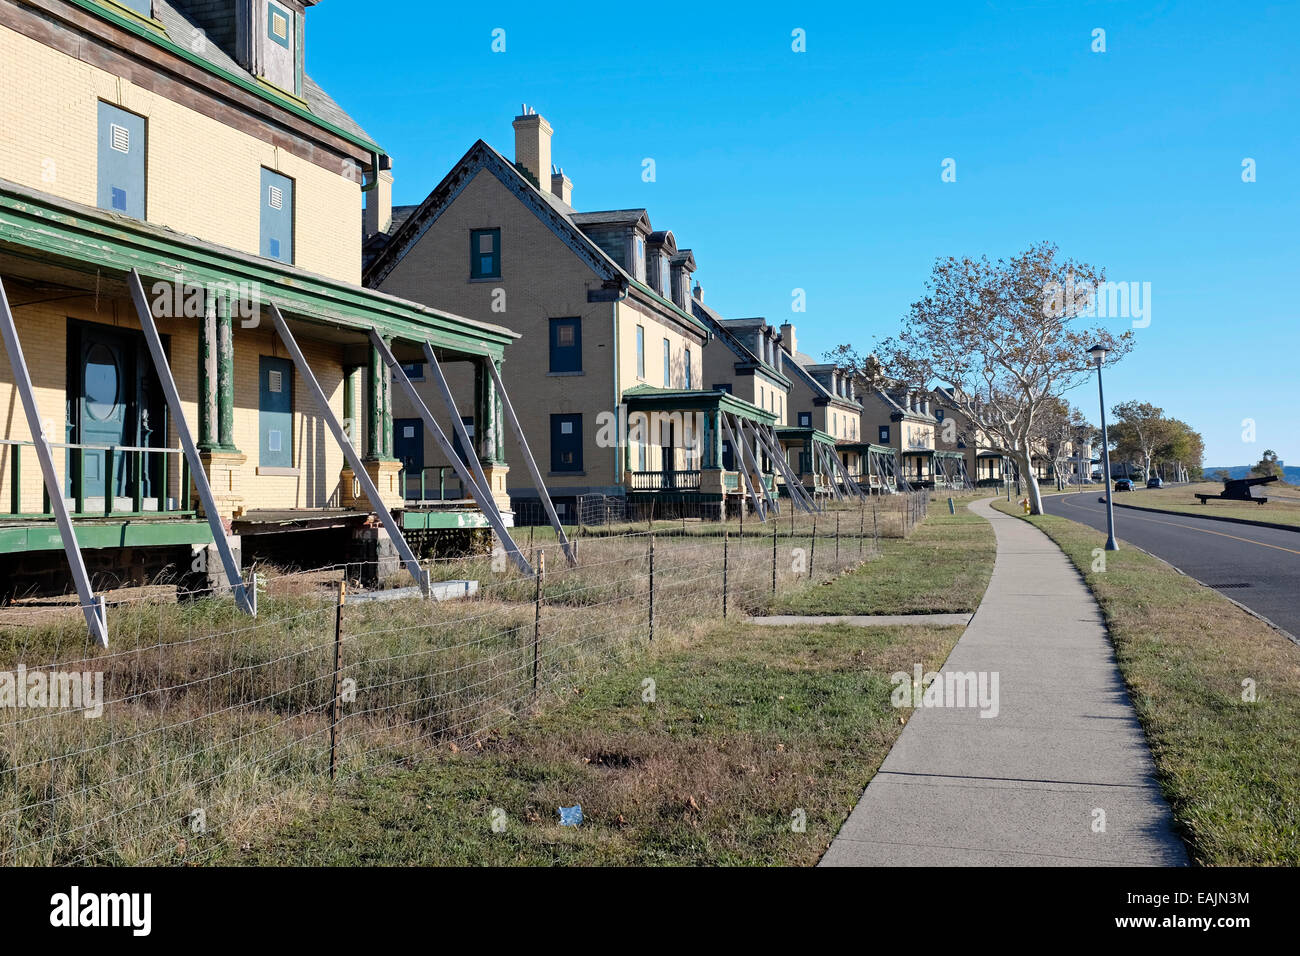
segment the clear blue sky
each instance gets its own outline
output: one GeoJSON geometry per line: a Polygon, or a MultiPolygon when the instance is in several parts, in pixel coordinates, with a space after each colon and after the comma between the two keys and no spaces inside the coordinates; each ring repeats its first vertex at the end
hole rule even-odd
{"type": "MultiPolygon", "coordinates": [[[[513,156],[511,120],[525,101],[554,126],[553,158],[574,179],[577,209],[646,207],[654,224],[694,251],[707,301],[729,315],[796,321],[800,349],[816,356],[844,341],[866,348],[895,329],[940,255],[1009,255],[1042,238],[1057,242],[1066,254],[1106,268],[1109,279],[1152,283],[1151,325],[1138,331],[1136,352],[1107,374],[1107,401],[1149,400],[1203,432],[1211,466],[1253,463],[1265,447],[1300,465],[1300,435],[1293,409],[1300,351],[1300,307],[1293,292],[1300,256],[1300,12],[1294,4],[997,2],[862,5],[837,11],[819,5],[661,6],[653,16],[643,4],[458,4],[397,0],[381,7],[355,0],[326,0],[308,14],[307,69],[395,158],[395,202],[418,203],[478,137],[513,156]],[[791,289],[806,289],[807,313],[791,316],[791,289]],[[941,183],[941,162],[956,159],[957,182],[941,183]],[[1257,162],[1257,182],[1241,182],[1245,157],[1257,162]],[[793,29],[806,30],[807,52],[791,51],[793,29]],[[1241,422],[1255,420],[1258,441],[1243,444],[1241,422]],[[1093,29],[1105,29],[1106,53],[1091,52],[1093,29]],[[657,182],[641,181],[645,157],[656,160],[657,182]],[[490,50],[495,28],[505,29],[506,52],[490,50]]],[[[1069,396],[1096,422],[1095,389],[1069,396]]]]}

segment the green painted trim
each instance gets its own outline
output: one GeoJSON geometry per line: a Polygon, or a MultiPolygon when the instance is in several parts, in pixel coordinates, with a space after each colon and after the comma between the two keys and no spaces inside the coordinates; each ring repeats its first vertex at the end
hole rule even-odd
{"type": "Polygon", "coordinates": [[[138,36],[143,38],[199,67],[305,119],[314,125],[372,153],[385,154],[381,147],[365,138],[357,136],[321,118],[274,86],[263,86],[253,79],[239,75],[216,65],[175,42],[162,31],[162,24],[140,18],[131,11],[123,12],[115,5],[107,6],[100,0],[66,0],[71,3],[138,36]]]}
{"type": "Polygon", "coordinates": [[[144,15],[129,7],[112,0],[100,0],[100,2],[107,4],[110,10],[115,13],[142,24],[156,31],[163,36],[167,36],[165,25],[160,21],[150,16],[144,15]]]}
{"type": "Polygon", "coordinates": [[[507,329],[446,315],[420,304],[207,243],[188,240],[166,229],[63,200],[0,179],[0,248],[31,250],[35,258],[59,257],[81,272],[123,275],[135,267],[146,280],[203,284],[246,283],[251,297],[262,307],[273,301],[294,318],[364,333],[373,327],[387,337],[419,342],[428,339],[433,346],[474,355],[503,356],[504,348],[520,336],[507,329]]]}
{"type": "Polygon", "coordinates": [[[777,414],[760,408],[723,390],[679,390],[647,385],[638,385],[623,391],[622,400],[632,410],[678,411],[685,410],[721,411],[768,425],[775,425],[777,414]]]}
{"type": "MultiPolygon", "coordinates": [[[[207,520],[147,520],[93,523],[74,522],[78,544],[83,549],[101,549],[127,547],[152,547],[210,543],[213,539],[207,520]]],[[[51,522],[45,524],[15,527],[0,523],[0,555],[31,551],[62,551],[63,544],[57,527],[51,522]]]]}
{"type": "Polygon", "coordinates": [[[466,528],[482,528],[491,527],[488,519],[480,512],[456,511],[416,511],[406,510],[401,513],[402,530],[452,530],[466,528]]]}

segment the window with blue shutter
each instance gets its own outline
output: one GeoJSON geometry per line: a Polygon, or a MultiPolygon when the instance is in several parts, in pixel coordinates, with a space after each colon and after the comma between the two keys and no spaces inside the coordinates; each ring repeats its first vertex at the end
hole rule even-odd
{"type": "Polygon", "coordinates": [[[493,229],[471,230],[471,278],[499,278],[501,274],[501,230],[493,229]]]}
{"type": "Polygon", "coordinates": [[[265,467],[292,467],[292,363],[287,359],[261,355],[259,366],[259,465],[265,467]]]}
{"type": "Polygon", "coordinates": [[[644,380],[645,376],[645,330],[643,326],[638,325],[636,328],[636,374],[639,379],[644,380]]]}
{"type": "Polygon", "coordinates": [[[266,168],[261,168],[260,234],[259,248],[261,256],[288,263],[294,262],[294,180],[266,168]]]}
{"type": "Polygon", "coordinates": [[[666,337],[663,341],[663,383],[664,387],[671,387],[672,383],[671,378],[671,346],[669,341],[666,337]]]}
{"type": "Polygon", "coordinates": [[[692,389],[692,376],[691,351],[688,346],[684,352],[685,389],[692,389]]]}
{"type": "Polygon", "coordinates": [[[144,118],[100,100],[98,107],[97,184],[97,204],[99,208],[120,213],[144,220],[146,213],[146,122],[144,118]]]}
{"type": "Polygon", "coordinates": [[[568,373],[582,371],[581,342],[581,321],[578,317],[550,319],[549,336],[550,363],[549,370],[553,373],[568,373]]]}
{"type": "Polygon", "coordinates": [[[581,472],[583,468],[582,427],[582,414],[552,414],[550,418],[551,424],[551,472],[581,472]]]}

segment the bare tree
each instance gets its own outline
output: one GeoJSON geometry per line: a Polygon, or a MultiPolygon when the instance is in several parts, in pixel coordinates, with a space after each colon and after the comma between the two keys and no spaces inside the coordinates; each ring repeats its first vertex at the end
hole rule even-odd
{"type": "MultiPolygon", "coordinates": [[[[1083,327],[1078,320],[1088,311],[1105,272],[1090,265],[1058,257],[1057,246],[1044,241],[1007,260],[948,258],[936,261],[924,298],[912,304],[898,335],[880,343],[877,354],[888,373],[924,388],[936,381],[950,385],[956,406],[996,449],[1014,460],[1028,484],[1032,513],[1042,513],[1041,497],[1033,469],[1037,420],[1045,405],[1084,381],[1093,369],[1085,350],[1098,342],[1110,350],[1109,361],[1114,362],[1132,350],[1132,331],[1117,336],[1102,327],[1083,327]]],[[[867,363],[848,345],[835,351],[835,360],[867,376],[867,363]]]]}

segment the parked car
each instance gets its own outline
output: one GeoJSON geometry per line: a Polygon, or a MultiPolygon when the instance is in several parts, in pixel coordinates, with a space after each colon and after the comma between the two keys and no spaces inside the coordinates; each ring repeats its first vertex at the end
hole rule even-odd
{"type": "Polygon", "coordinates": [[[1154,476],[1147,480],[1146,485],[1147,488],[1152,489],[1150,488],[1158,489],[1163,487],[1163,481],[1159,476],[1154,476]]]}
{"type": "Polygon", "coordinates": [[[1115,481],[1114,489],[1116,492],[1123,491],[1132,491],[1134,486],[1132,479],[1126,478],[1122,478],[1115,481]]]}

